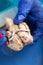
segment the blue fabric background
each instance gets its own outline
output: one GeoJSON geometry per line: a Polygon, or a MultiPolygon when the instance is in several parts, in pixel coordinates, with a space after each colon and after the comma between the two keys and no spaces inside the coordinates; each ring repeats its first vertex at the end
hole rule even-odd
{"type": "MultiPolygon", "coordinates": [[[[43,57],[43,37],[41,38],[39,39],[41,40],[39,40],[35,43],[31,45],[26,46],[22,51],[18,52],[13,52],[14,54],[15,55],[11,56],[4,55],[2,51],[0,51],[0,65],[43,65],[43,59],[42,61],[43,57]]],[[[18,0],[11,0],[12,4],[13,2],[14,1],[15,1],[14,4],[14,6],[18,6],[18,4],[19,0],[17,1],[18,0]]],[[[6,6],[5,9],[7,8],[6,6]]],[[[9,5],[8,7],[10,7],[9,5]]],[[[3,8],[3,10],[4,10],[4,9],[3,8]]]]}
{"type": "Polygon", "coordinates": [[[18,52],[14,52],[14,55],[12,56],[7,56],[2,54],[0,57],[0,65],[43,65],[43,60],[42,62],[43,57],[42,59],[43,55],[42,56],[43,52],[43,49],[42,51],[43,43],[42,41],[43,39],[42,37],[38,42],[33,44],[34,45],[29,45],[25,47],[22,51],[18,52]]]}

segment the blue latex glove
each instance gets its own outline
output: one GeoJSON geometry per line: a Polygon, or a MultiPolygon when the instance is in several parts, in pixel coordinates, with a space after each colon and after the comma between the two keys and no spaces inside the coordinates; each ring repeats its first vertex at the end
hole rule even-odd
{"type": "Polygon", "coordinates": [[[30,27],[32,29],[32,32],[31,32],[34,38],[34,41],[38,40],[40,38],[40,36],[42,36],[43,33],[43,26],[42,25],[43,25],[43,11],[40,3],[39,0],[20,0],[20,2],[19,1],[18,12],[15,18],[14,18],[14,22],[15,24],[18,24],[22,22],[27,18],[27,21],[28,21],[27,24],[29,24],[30,25],[30,27]],[[35,25],[34,24],[36,24],[37,25],[35,29],[35,25]],[[30,24],[29,22],[31,22],[30,24]],[[32,26],[34,27],[32,28],[32,26]],[[42,24],[42,25],[41,24],[42,24]],[[37,29],[36,29],[37,28],[37,29]],[[33,32],[33,33],[32,32],[33,32]]]}
{"type": "Polygon", "coordinates": [[[2,37],[0,37],[0,46],[4,46],[2,45],[6,44],[7,40],[6,36],[5,38],[6,32],[7,31],[1,30],[0,29],[0,34],[2,34],[2,37]]]}
{"type": "Polygon", "coordinates": [[[33,3],[33,0],[20,0],[18,7],[18,12],[15,18],[14,19],[14,23],[16,24],[20,24],[18,23],[24,22],[22,21],[26,18],[27,14],[30,12],[31,7],[33,3]],[[32,1],[32,2],[31,3],[31,1],[32,1]]]}

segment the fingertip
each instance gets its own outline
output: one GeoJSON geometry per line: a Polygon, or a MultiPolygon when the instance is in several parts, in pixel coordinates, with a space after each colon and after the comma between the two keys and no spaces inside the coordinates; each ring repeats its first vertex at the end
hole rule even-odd
{"type": "Polygon", "coordinates": [[[0,33],[4,34],[5,35],[6,35],[6,31],[4,30],[0,30],[0,33]]]}

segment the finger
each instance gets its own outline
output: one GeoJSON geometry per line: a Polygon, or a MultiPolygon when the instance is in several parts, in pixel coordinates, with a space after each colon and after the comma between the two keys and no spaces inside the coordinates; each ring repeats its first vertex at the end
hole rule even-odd
{"type": "Polygon", "coordinates": [[[4,46],[2,45],[6,44],[7,40],[7,39],[8,38],[4,37],[0,39],[0,46],[4,46]]]}
{"type": "Polygon", "coordinates": [[[0,34],[1,33],[4,35],[6,35],[6,31],[2,30],[0,30],[0,34]]]}

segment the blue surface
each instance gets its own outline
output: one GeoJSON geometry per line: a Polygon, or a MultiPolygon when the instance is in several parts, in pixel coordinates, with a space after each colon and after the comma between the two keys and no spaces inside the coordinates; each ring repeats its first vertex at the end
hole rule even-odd
{"type": "MultiPolygon", "coordinates": [[[[0,65],[43,65],[43,59],[42,61],[43,57],[43,36],[42,38],[32,45],[29,45],[25,47],[22,51],[18,52],[13,52],[13,56],[10,56],[4,55],[2,51],[0,51],[0,65]]],[[[16,2],[18,1],[16,0],[15,0],[16,2]]],[[[16,3],[15,6],[17,6],[16,3]]]]}
{"type": "Polygon", "coordinates": [[[13,56],[9,56],[1,55],[0,58],[0,64],[3,65],[43,65],[42,62],[43,64],[42,60],[42,56],[43,50],[42,52],[43,42],[42,43],[43,38],[42,37],[38,42],[33,44],[34,45],[29,45],[25,47],[22,51],[18,52],[14,52],[14,55],[13,56]]]}

